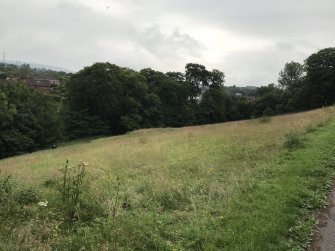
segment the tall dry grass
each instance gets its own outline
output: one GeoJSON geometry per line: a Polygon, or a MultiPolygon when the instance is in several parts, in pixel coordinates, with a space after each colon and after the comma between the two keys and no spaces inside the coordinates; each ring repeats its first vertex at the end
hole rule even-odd
{"type": "MultiPolygon", "coordinates": [[[[78,224],[78,230],[71,232],[74,238],[79,238],[77,242],[92,249],[103,249],[101,245],[106,245],[106,249],[119,249],[128,250],[134,248],[145,250],[161,248],[165,250],[201,249],[205,242],[209,250],[212,244],[220,248],[223,244],[217,242],[229,240],[230,236],[235,240],[236,234],[224,228],[225,216],[244,218],[238,214],[230,213],[240,202],[240,194],[251,194],[257,184],[257,175],[265,164],[271,164],[281,154],[286,151],[287,135],[294,133],[310,132],[334,116],[334,108],[325,108],[306,112],[279,116],[269,118],[181,128],[149,129],[140,130],[121,136],[103,138],[74,144],[70,144],[51,150],[47,150],[0,160],[1,175],[11,175],[20,184],[34,188],[44,196],[53,196],[51,190],[40,185],[55,182],[54,177],[61,177],[60,169],[64,166],[66,160],[70,160],[69,167],[85,162],[85,176],[89,183],[81,187],[85,201],[102,210],[96,220],[89,223],[78,224]],[[223,232],[227,235],[224,239],[223,232]]],[[[29,221],[27,226],[15,225],[16,232],[23,236],[26,247],[47,250],[56,247],[60,249],[69,249],[68,245],[77,243],[57,230],[59,237],[47,233],[48,241],[38,240],[41,235],[35,233],[38,228],[44,233],[46,229],[52,229],[63,221],[55,215],[56,223],[41,229],[38,221],[29,221]]],[[[57,198],[47,198],[51,208],[57,208],[57,198]]],[[[71,215],[78,203],[69,202],[71,215]]],[[[90,206],[83,211],[91,212],[90,206]]],[[[227,219],[231,224],[235,219],[227,219]]]]}
{"type": "Polygon", "coordinates": [[[256,119],[210,125],[187,127],[175,129],[145,129],[136,131],[123,136],[110,137],[93,140],[89,142],[70,145],[51,150],[47,150],[0,160],[0,168],[3,174],[10,174],[18,180],[30,184],[40,184],[43,180],[57,176],[66,159],[75,164],[85,161],[89,163],[88,171],[93,178],[92,183],[97,190],[109,185],[110,180],[120,177],[130,196],[137,202],[144,200],[144,195],[138,192],[149,186],[153,193],[163,190],[193,189],[192,193],[199,195],[196,191],[203,190],[212,195],[229,198],[234,191],[244,183],[245,179],[263,163],[273,160],[284,148],[285,135],[292,131],[301,131],[321,124],[328,120],[334,113],[334,108],[330,107],[306,112],[272,117],[268,122],[263,123],[256,119]]]}

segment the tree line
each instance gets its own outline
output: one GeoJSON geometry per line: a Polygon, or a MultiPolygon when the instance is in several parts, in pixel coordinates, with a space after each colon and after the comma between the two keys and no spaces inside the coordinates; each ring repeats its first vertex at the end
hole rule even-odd
{"type": "Polygon", "coordinates": [[[308,57],[303,64],[292,62],[286,63],[283,69],[279,74],[278,85],[272,84],[256,88],[230,87],[225,86],[225,74],[218,69],[209,70],[201,64],[190,63],[185,66],[185,72],[160,72],[149,68],[143,69],[139,72],[109,63],[96,63],[81,70],[74,74],[62,75],[65,80],[64,86],[55,88],[54,92],[50,95],[13,81],[0,80],[0,158],[47,147],[57,142],[101,135],[116,135],[140,128],[163,127],[177,127],[245,119],[301,111],[334,104],[335,98],[335,48],[326,48],[315,53],[308,57]]]}

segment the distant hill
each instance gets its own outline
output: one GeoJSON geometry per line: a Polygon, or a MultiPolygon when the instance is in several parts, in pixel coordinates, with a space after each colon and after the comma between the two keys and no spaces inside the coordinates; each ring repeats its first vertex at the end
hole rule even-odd
{"type": "Polygon", "coordinates": [[[6,60],[6,64],[13,64],[19,66],[26,64],[29,64],[32,69],[36,68],[37,69],[43,69],[56,71],[60,72],[60,71],[68,73],[69,73],[73,72],[65,68],[56,66],[41,64],[36,63],[26,62],[11,60],[6,60]]]}

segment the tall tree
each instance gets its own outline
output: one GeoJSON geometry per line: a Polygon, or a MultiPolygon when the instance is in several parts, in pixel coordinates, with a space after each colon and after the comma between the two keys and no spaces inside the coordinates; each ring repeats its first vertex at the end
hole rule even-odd
{"type": "MultiPolygon", "coordinates": [[[[68,98],[67,101],[67,117],[66,124],[69,130],[73,119],[80,125],[84,126],[80,131],[84,133],[85,131],[98,134],[116,134],[135,129],[140,128],[142,124],[143,101],[148,93],[148,89],[145,77],[134,71],[127,68],[122,68],[109,63],[97,63],[85,68],[76,74],[73,75],[67,85],[68,98]],[[97,124],[90,125],[84,121],[96,121],[97,124]],[[95,131],[98,127],[102,130],[95,131]],[[75,116],[76,113],[82,116],[75,116]],[[92,131],[92,127],[96,128],[92,131]]],[[[90,136],[89,133],[80,136],[90,136]]]]}
{"type": "Polygon", "coordinates": [[[222,71],[215,69],[210,72],[210,87],[213,88],[218,89],[222,89],[224,87],[225,79],[225,75],[222,71]]]}
{"type": "Polygon", "coordinates": [[[4,126],[12,121],[13,117],[16,113],[16,109],[15,105],[9,103],[7,97],[5,93],[0,90],[0,127],[4,126]]]}
{"type": "Polygon", "coordinates": [[[157,71],[154,70],[150,68],[145,68],[140,71],[140,74],[145,77],[147,85],[148,85],[149,91],[150,92],[157,94],[159,86],[160,81],[161,81],[168,78],[164,73],[157,71]]]}
{"type": "Polygon", "coordinates": [[[283,105],[282,98],[283,94],[283,90],[278,88],[278,87],[273,84],[269,84],[268,86],[263,86],[259,88],[258,89],[259,96],[256,100],[255,109],[254,113],[258,116],[262,116],[263,115],[267,116],[282,113],[285,111],[283,105]]]}
{"type": "Polygon", "coordinates": [[[216,123],[226,121],[229,115],[228,114],[231,104],[231,98],[227,95],[223,89],[211,88],[203,93],[200,103],[200,107],[198,115],[198,121],[203,124],[208,123],[216,123]]]}
{"type": "Polygon", "coordinates": [[[195,118],[194,111],[192,105],[189,101],[188,96],[189,98],[189,86],[184,83],[180,83],[175,81],[171,79],[166,79],[161,82],[158,95],[159,95],[162,105],[162,121],[165,126],[180,126],[189,125],[193,123],[195,118]]]}
{"type": "Polygon", "coordinates": [[[166,75],[167,76],[171,79],[178,82],[184,82],[185,80],[185,74],[184,74],[180,72],[167,72],[166,75]]]}
{"type": "Polygon", "coordinates": [[[279,85],[284,89],[291,89],[295,87],[300,84],[303,80],[305,71],[304,70],[304,66],[297,62],[293,62],[287,63],[285,64],[284,69],[280,71],[278,81],[279,85]]]}
{"type": "Polygon", "coordinates": [[[57,110],[57,106],[50,96],[40,91],[30,87],[13,82],[8,82],[0,84],[0,157],[3,157],[34,150],[49,146],[61,139],[61,132],[62,128],[60,119],[57,110]]]}
{"type": "Polygon", "coordinates": [[[187,63],[185,67],[185,74],[186,82],[190,83],[191,90],[190,97],[193,101],[194,100],[199,97],[205,88],[209,86],[210,82],[211,75],[209,71],[207,71],[205,66],[199,64],[191,63],[187,63]]]}
{"type": "Polygon", "coordinates": [[[307,58],[305,62],[307,75],[306,78],[306,83],[304,87],[304,91],[309,97],[309,108],[318,107],[324,105],[329,105],[334,104],[335,100],[335,47],[323,49],[313,54],[307,58]]]}

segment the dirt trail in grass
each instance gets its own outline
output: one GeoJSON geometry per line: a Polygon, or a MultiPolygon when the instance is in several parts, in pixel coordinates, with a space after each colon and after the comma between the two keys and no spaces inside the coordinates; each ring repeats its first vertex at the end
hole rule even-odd
{"type": "Polygon", "coordinates": [[[311,249],[313,250],[330,251],[334,251],[335,249],[335,188],[332,192],[331,197],[331,206],[328,214],[326,217],[325,221],[321,223],[321,226],[319,227],[318,234],[319,240],[317,244],[311,249]]]}

